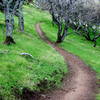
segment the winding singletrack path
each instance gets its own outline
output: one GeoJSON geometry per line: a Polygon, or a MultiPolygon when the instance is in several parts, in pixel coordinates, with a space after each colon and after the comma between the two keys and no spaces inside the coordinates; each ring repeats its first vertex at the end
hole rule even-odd
{"type": "Polygon", "coordinates": [[[42,40],[43,40],[50,45],[64,57],[65,61],[68,66],[68,68],[69,72],[67,76],[66,75],[63,81],[63,85],[61,89],[51,91],[51,92],[46,94],[46,96],[49,98],[41,99],[38,100],[95,100],[96,84],[96,76],[94,72],[81,60],[80,59],[80,58],[59,47],[58,45],[53,43],[47,38],[45,34],[42,30],[40,26],[40,24],[36,24],[36,30],[42,40]]]}

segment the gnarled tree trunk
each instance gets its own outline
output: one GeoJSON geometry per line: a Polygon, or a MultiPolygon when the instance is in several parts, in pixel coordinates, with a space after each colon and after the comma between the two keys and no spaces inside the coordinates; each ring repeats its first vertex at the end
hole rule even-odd
{"type": "Polygon", "coordinates": [[[8,45],[13,44],[15,44],[15,42],[12,36],[13,31],[14,27],[14,16],[15,14],[18,18],[18,22],[19,20],[18,24],[20,31],[24,32],[24,20],[22,11],[22,7],[24,3],[25,0],[0,0],[0,11],[4,12],[5,16],[6,30],[6,39],[4,43],[8,45]]]}

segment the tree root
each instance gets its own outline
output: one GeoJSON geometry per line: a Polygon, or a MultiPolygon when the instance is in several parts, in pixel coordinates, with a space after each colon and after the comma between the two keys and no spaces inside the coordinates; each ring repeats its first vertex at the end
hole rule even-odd
{"type": "Polygon", "coordinates": [[[4,44],[8,45],[15,44],[15,42],[13,38],[9,36],[5,38],[7,39],[4,41],[4,44]]]}

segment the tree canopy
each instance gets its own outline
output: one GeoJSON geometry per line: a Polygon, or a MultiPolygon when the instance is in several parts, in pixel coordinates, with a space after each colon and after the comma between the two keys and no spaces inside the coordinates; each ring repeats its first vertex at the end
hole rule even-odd
{"type": "Polygon", "coordinates": [[[95,37],[95,31],[97,31],[100,25],[100,0],[36,0],[36,5],[43,10],[48,10],[52,16],[53,20],[53,21],[58,27],[58,38],[57,42],[62,42],[67,34],[67,30],[69,26],[72,27],[74,26],[75,29],[82,29],[85,33],[84,37],[85,35],[86,39],[93,41],[97,41],[96,40],[100,35],[96,35],[95,37]],[[95,38],[91,39],[88,31],[89,31],[89,28],[91,28],[94,32],[93,31],[94,35],[94,37],[95,38]],[[65,25],[65,27],[63,30],[63,25],[65,25]]]}
{"type": "MultiPolygon", "coordinates": [[[[68,32],[67,32],[69,27],[73,28],[75,30],[83,31],[79,33],[82,35],[88,40],[93,41],[95,42],[95,46],[96,45],[96,41],[100,36],[100,34],[98,34],[100,29],[97,28],[100,28],[100,0],[35,0],[35,3],[36,7],[41,8],[43,10],[47,10],[52,16],[53,24],[56,24],[58,26],[57,43],[59,43],[63,41],[64,39],[68,34],[68,32]],[[90,33],[91,29],[92,30],[93,36],[93,38],[91,38],[90,33]]],[[[5,13],[6,31],[6,39],[4,43],[8,44],[15,43],[12,37],[13,27],[14,29],[14,15],[16,15],[18,17],[19,21],[19,28],[23,33],[24,29],[24,20],[23,16],[22,7],[24,4],[24,2],[33,2],[33,0],[0,0],[0,10],[5,13]]]]}

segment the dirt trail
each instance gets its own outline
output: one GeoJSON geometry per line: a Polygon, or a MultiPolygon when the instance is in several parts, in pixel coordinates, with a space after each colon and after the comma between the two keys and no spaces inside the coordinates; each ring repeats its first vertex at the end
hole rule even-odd
{"type": "Polygon", "coordinates": [[[67,76],[66,75],[63,81],[63,85],[61,89],[55,90],[48,93],[45,95],[49,98],[42,99],[45,100],[95,100],[96,84],[96,76],[94,72],[78,57],[61,48],[56,44],[52,43],[46,36],[44,32],[42,30],[39,23],[38,25],[37,23],[36,28],[36,30],[41,38],[43,40],[50,45],[64,57],[65,61],[68,66],[68,68],[69,72],[67,76]]]}

